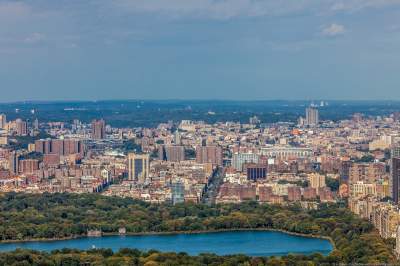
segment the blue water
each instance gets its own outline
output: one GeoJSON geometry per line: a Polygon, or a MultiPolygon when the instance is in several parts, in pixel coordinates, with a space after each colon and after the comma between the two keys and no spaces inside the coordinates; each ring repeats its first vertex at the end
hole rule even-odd
{"type": "Polygon", "coordinates": [[[68,240],[13,243],[6,243],[0,244],[0,251],[6,251],[13,250],[17,248],[32,249],[46,251],[65,248],[87,249],[96,248],[110,248],[116,251],[122,248],[136,248],[142,250],[146,250],[153,249],[166,252],[186,252],[191,255],[196,255],[202,253],[214,253],[219,255],[238,254],[245,254],[251,256],[276,256],[285,255],[289,253],[302,254],[309,254],[317,252],[327,255],[332,249],[332,245],[328,240],[290,235],[285,233],[269,231],[234,231],[228,232],[189,234],[157,235],[129,236],[107,236],[95,238],[81,238],[68,240]]]}

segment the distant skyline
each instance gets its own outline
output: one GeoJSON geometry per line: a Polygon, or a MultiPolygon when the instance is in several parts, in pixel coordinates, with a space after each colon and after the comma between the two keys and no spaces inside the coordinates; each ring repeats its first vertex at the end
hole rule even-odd
{"type": "Polygon", "coordinates": [[[400,0],[300,0],[296,1],[262,0],[78,0],[0,0],[0,102],[63,100],[107,100],[130,99],[156,100],[171,99],[206,100],[210,99],[223,100],[400,100],[400,0]]]}
{"type": "Polygon", "coordinates": [[[148,99],[100,99],[96,100],[86,99],[81,100],[73,99],[57,100],[59,99],[41,100],[26,100],[4,101],[0,101],[0,105],[17,104],[15,105],[26,104],[38,104],[38,105],[50,103],[58,103],[62,104],[69,103],[99,103],[103,102],[107,103],[111,102],[144,103],[183,103],[190,104],[191,102],[196,103],[216,103],[220,102],[233,103],[254,103],[258,104],[265,103],[270,103],[277,104],[281,101],[283,105],[289,103],[305,107],[314,105],[318,108],[323,101],[323,107],[329,106],[333,104],[340,104],[363,103],[370,104],[368,103],[387,104],[400,104],[400,100],[376,99],[367,100],[351,99],[317,99],[313,100],[303,99],[259,99],[261,100],[245,99],[242,100],[238,99],[188,99],[152,99],[148,99]]]}

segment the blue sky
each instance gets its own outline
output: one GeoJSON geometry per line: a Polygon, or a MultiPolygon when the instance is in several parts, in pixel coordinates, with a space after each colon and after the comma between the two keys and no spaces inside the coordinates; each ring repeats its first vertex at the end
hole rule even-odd
{"type": "Polygon", "coordinates": [[[123,99],[287,99],[381,99],[400,100],[400,0],[191,0],[0,0],[0,102],[27,100],[74,100],[123,99]]]}

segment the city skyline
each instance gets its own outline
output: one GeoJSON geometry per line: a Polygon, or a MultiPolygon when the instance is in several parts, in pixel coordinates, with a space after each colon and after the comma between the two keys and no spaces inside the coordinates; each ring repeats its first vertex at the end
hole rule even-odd
{"type": "Polygon", "coordinates": [[[332,103],[338,104],[357,103],[400,103],[400,99],[335,99],[323,98],[307,99],[303,98],[295,99],[290,99],[290,100],[281,98],[271,99],[251,99],[207,98],[202,99],[190,98],[167,98],[163,99],[159,98],[131,98],[127,99],[117,98],[104,99],[106,98],[92,99],[72,99],[52,99],[48,100],[44,99],[32,99],[18,100],[2,101],[0,98],[0,105],[17,104],[17,105],[24,104],[36,104],[40,105],[48,103],[63,103],[61,104],[75,103],[79,104],[86,103],[103,103],[122,102],[133,103],[137,102],[150,103],[199,103],[214,102],[241,103],[294,103],[300,106],[315,106],[316,108],[320,107],[321,102],[328,105],[332,103]]]}
{"type": "MultiPolygon", "coordinates": [[[[397,263],[400,256],[400,209],[399,205],[400,147],[400,104],[366,103],[334,103],[327,105],[325,101],[318,104],[258,103],[225,103],[220,102],[186,103],[115,102],[0,105],[0,202],[3,220],[0,248],[0,265],[6,265],[5,260],[26,261],[26,265],[40,264],[27,261],[30,257],[18,255],[45,250],[41,255],[60,262],[63,258],[50,251],[56,248],[74,248],[73,256],[86,253],[87,242],[117,252],[118,248],[136,248],[135,254],[149,248],[168,253],[168,261],[179,252],[187,252],[187,245],[179,246],[175,240],[163,234],[173,233],[180,239],[185,235],[195,236],[196,231],[214,238],[217,244],[214,248],[206,242],[193,239],[190,246],[193,252],[187,255],[189,260],[201,259],[193,249],[206,245],[208,252],[213,252],[212,261],[230,259],[239,251],[241,259],[254,253],[254,246],[259,248],[257,261],[277,261],[273,254],[279,255],[279,261],[292,260],[286,265],[297,265],[299,259],[316,265],[367,262],[397,263]],[[296,233],[296,238],[324,241],[324,249],[307,244],[294,246],[303,248],[294,255],[286,256],[294,251],[291,240],[280,237],[275,247],[281,248],[283,252],[271,253],[267,249],[273,237],[263,240],[268,245],[259,247],[259,234],[276,234],[272,230],[283,230],[278,234],[296,233]],[[157,239],[145,245],[138,245],[132,234],[160,233],[157,239]],[[248,249],[235,250],[241,233],[251,233],[254,244],[246,240],[248,249]],[[232,255],[225,257],[219,248],[222,239],[232,255]],[[35,250],[12,250],[24,240],[29,240],[29,244],[23,247],[35,250]],[[117,240],[100,244],[91,241],[107,235],[107,240],[117,240]],[[164,236],[169,249],[163,249],[158,245],[164,236]],[[228,243],[223,234],[232,235],[236,241],[228,243]],[[57,240],[46,247],[45,239],[57,240]],[[359,239],[370,238],[361,245],[359,239]],[[308,255],[317,252],[322,255],[308,255]]],[[[101,252],[94,258],[96,249],[92,249],[89,256],[98,262],[110,259],[111,252],[104,258],[101,252]]],[[[70,250],[63,251],[66,260],[71,261],[70,250]]],[[[115,260],[100,265],[122,265],[115,260]]],[[[79,256],[76,261],[89,262],[85,257],[79,256]]],[[[180,259],[178,265],[193,265],[180,259]]],[[[144,256],[154,257],[154,251],[144,256]]],[[[210,265],[204,261],[198,265],[210,265]]]]}
{"type": "Polygon", "coordinates": [[[185,266],[254,265],[400,265],[400,27],[400,0],[74,0],[0,0],[0,265],[180,265],[185,266]]]}
{"type": "Polygon", "coordinates": [[[100,100],[135,98],[146,99],[228,99],[233,100],[282,99],[286,100],[327,98],[341,100],[345,99],[382,100],[400,99],[399,80],[396,70],[400,69],[398,46],[400,29],[400,2],[391,0],[375,1],[318,1],[308,0],[289,4],[284,2],[240,0],[219,1],[177,0],[165,2],[158,0],[83,1],[79,2],[60,1],[56,4],[49,0],[29,1],[17,1],[3,0],[0,4],[0,41],[0,76],[3,102],[34,100],[100,100]]]}

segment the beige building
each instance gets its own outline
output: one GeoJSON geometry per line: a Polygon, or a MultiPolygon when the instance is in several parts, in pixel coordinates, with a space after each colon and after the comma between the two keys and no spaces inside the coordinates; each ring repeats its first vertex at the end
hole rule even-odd
{"type": "Polygon", "coordinates": [[[149,178],[150,168],[150,158],[149,154],[141,154],[129,153],[128,156],[128,179],[140,183],[144,183],[145,180],[149,178]]]}
{"type": "Polygon", "coordinates": [[[8,136],[7,135],[3,135],[5,136],[0,135],[0,145],[7,145],[8,143],[8,136]]]}
{"type": "Polygon", "coordinates": [[[363,181],[359,181],[355,183],[353,183],[351,184],[350,189],[350,193],[352,197],[362,197],[370,195],[373,196],[377,196],[377,189],[376,184],[364,183],[363,181]]]}
{"type": "Polygon", "coordinates": [[[394,206],[387,204],[377,204],[372,212],[371,219],[372,222],[378,230],[382,238],[396,238],[397,230],[400,221],[400,217],[399,210],[394,206]]]}
{"type": "Polygon", "coordinates": [[[398,259],[399,257],[400,259],[400,226],[397,227],[396,236],[396,240],[395,253],[398,259]]]}
{"type": "Polygon", "coordinates": [[[314,173],[309,175],[308,176],[309,180],[311,189],[312,188],[314,188],[318,190],[318,188],[321,188],[326,186],[325,177],[324,175],[316,174],[318,173],[314,173]]]}
{"type": "Polygon", "coordinates": [[[5,129],[6,127],[7,122],[6,119],[6,115],[4,114],[0,114],[0,129],[5,129]]]}
{"type": "Polygon", "coordinates": [[[373,211],[376,207],[377,203],[375,198],[371,197],[366,197],[364,198],[350,198],[349,201],[349,207],[352,212],[360,216],[361,217],[369,220],[373,211]]]}
{"type": "Polygon", "coordinates": [[[396,136],[392,135],[381,135],[380,138],[373,141],[369,143],[369,149],[370,151],[379,150],[384,150],[390,148],[393,143],[395,142],[396,138],[396,136]]]}

